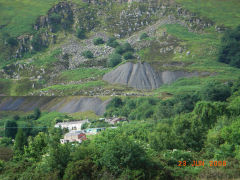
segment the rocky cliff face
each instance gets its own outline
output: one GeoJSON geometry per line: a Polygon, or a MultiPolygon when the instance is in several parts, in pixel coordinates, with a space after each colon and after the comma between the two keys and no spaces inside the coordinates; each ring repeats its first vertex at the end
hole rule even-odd
{"type": "Polygon", "coordinates": [[[34,27],[35,30],[39,30],[41,28],[47,28],[51,31],[49,32],[55,32],[57,27],[55,26],[59,26],[65,29],[70,28],[73,23],[73,15],[72,4],[68,2],[60,2],[60,3],[56,5],[48,11],[47,15],[45,16],[40,16],[37,20],[34,26],[34,27]]]}
{"type": "Polygon", "coordinates": [[[25,53],[33,51],[38,51],[49,46],[51,44],[52,44],[56,43],[57,37],[55,33],[60,30],[67,30],[71,28],[73,24],[73,15],[72,4],[68,2],[60,2],[60,3],[51,8],[45,16],[41,16],[37,19],[35,24],[33,25],[33,29],[37,32],[33,34],[27,34],[20,36],[17,38],[18,42],[18,47],[16,51],[16,54],[12,57],[17,58],[21,58],[24,54],[25,53]]]}
{"type": "Polygon", "coordinates": [[[37,31],[35,34],[25,35],[18,37],[18,47],[14,56],[16,58],[22,57],[24,53],[31,51],[38,51],[45,47],[47,47],[51,44],[56,42],[57,38],[56,31],[64,31],[71,29],[75,31],[79,28],[83,28],[89,31],[93,30],[96,28],[113,33],[117,37],[122,37],[129,36],[149,25],[163,18],[169,20],[165,23],[172,23],[173,21],[187,27],[192,31],[200,31],[215,24],[207,19],[197,17],[196,14],[189,12],[178,5],[169,1],[162,0],[156,1],[144,0],[139,3],[131,3],[136,0],[128,1],[119,1],[123,4],[117,9],[114,5],[115,1],[110,2],[106,1],[99,1],[96,0],[87,2],[94,4],[83,7],[79,7],[75,4],[67,1],[61,2],[54,6],[48,11],[47,15],[39,17],[33,27],[33,29],[37,31]],[[128,2],[128,6],[123,5],[128,2]]]}
{"type": "Polygon", "coordinates": [[[121,84],[138,89],[142,90],[146,89],[148,90],[155,89],[159,87],[163,84],[168,84],[173,82],[182,77],[189,77],[196,76],[200,73],[194,72],[195,73],[190,73],[182,71],[166,71],[158,72],[153,69],[148,63],[140,63],[134,64],[130,62],[127,62],[114,70],[108,73],[103,76],[103,80],[104,80],[112,84],[121,84]]]}

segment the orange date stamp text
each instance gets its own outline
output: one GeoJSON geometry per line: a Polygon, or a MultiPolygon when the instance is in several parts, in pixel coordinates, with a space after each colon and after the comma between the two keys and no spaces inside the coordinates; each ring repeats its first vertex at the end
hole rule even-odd
{"type": "Polygon", "coordinates": [[[225,161],[208,161],[208,162],[201,160],[195,160],[191,163],[186,162],[188,161],[178,161],[178,166],[181,167],[191,166],[196,167],[202,166],[203,168],[203,166],[218,167],[227,166],[227,162],[225,161]]]}

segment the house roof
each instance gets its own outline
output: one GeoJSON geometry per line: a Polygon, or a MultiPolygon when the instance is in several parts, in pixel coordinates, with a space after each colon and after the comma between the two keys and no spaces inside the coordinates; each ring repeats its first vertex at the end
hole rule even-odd
{"type": "Polygon", "coordinates": [[[68,125],[81,124],[88,122],[88,120],[84,120],[80,121],[75,121],[65,122],[57,123],[55,124],[60,126],[61,125],[68,125]]]}

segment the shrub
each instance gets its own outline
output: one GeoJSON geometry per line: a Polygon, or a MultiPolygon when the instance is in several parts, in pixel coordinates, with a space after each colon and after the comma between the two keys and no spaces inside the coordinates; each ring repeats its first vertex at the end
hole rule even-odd
{"type": "Polygon", "coordinates": [[[101,38],[97,38],[93,40],[94,45],[98,45],[103,44],[105,43],[103,39],[101,38]]]}
{"type": "Polygon", "coordinates": [[[84,29],[78,29],[77,32],[77,37],[80,39],[85,39],[86,37],[86,33],[84,29]]]}
{"type": "Polygon", "coordinates": [[[229,86],[216,81],[211,81],[213,82],[210,82],[206,85],[200,90],[200,96],[202,100],[211,101],[225,101],[231,94],[231,90],[229,86]]]}
{"type": "Polygon", "coordinates": [[[118,54],[112,54],[109,56],[108,65],[108,66],[113,67],[114,67],[120,63],[121,63],[122,59],[121,61],[121,56],[118,54]]]}
{"type": "Polygon", "coordinates": [[[127,52],[123,54],[123,56],[125,60],[132,59],[135,57],[133,56],[132,52],[127,52]]]}
{"type": "Polygon", "coordinates": [[[41,117],[41,112],[39,108],[35,108],[34,111],[34,118],[35,120],[39,119],[40,115],[41,117]]]}
{"type": "Polygon", "coordinates": [[[38,33],[34,34],[33,39],[31,41],[31,45],[32,45],[34,50],[37,51],[43,50],[42,49],[47,47],[47,44],[43,42],[42,37],[42,33],[40,32],[36,32],[38,33]]]}
{"type": "Polygon", "coordinates": [[[124,52],[129,52],[127,51],[134,52],[134,50],[128,42],[127,42],[122,45],[123,47],[124,52]]]}
{"type": "Polygon", "coordinates": [[[17,41],[15,38],[11,37],[10,37],[8,38],[7,39],[7,43],[11,46],[16,46],[18,42],[17,41]]]}
{"type": "Polygon", "coordinates": [[[4,168],[4,161],[0,160],[0,173],[4,168]]]}
{"type": "Polygon", "coordinates": [[[108,108],[111,107],[117,107],[117,108],[122,106],[123,104],[122,99],[118,97],[114,97],[111,101],[107,106],[108,108]]]}
{"type": "Polygon", "coordinates": [[[121,46],[117,46],[115,50],[116,53],[122,55],[124,52],[124,50],[122,46],[120,45],[121,46]]]}
{"type": "Polygon", "coordinates": [[[86,58],[90,59],[94,57],[92,52],[88,50],[89,51],[86,51],[82,52],[82,56],[84,56],[86,58]]]}
{"type": "Polygon", "coordinates": [[[127,43],[122,44],[124,45],[117,46],[117,48],[115,50],[116,53],[121,55],[127,52],[134,52],[134,50],[129,43],[125,42],[127,43]]]}
{"type": "Polygon", "coordinates": [[[7,147],[13,144],[12,139],[7,137],[4,137],[0,139],[0,147],[7,147]]]}
{"type": "Polygon", "coordinates": [[[119,44],[116,40],[116,38],[112,37],[110,37],[107,42],[107,45],[111,47],[116,48],[118,45],[119,47],[119,44]]]}
{"type": "Polygon", "coordinates": [[[5,137],[8,137],[14,139],[17,133],[18,127],[17,123],[14,121],[7,121],[5,124],[5,128],[4,126],[5,130],[5,137]]]}
{"type": "Polygon", "coordinates": [[[50,21],[54,24],[59,24],[61,21],[61,17],[62,19],[61,15],[57,14],[58,13],[54,13],[50,15],[50,21]]]}
{"type": "Polygon", "coordinates": [[[17,115],[14,115],[13,118],[14,121],[16,121],[20,119],[21,118],[17,115]]]}
{"type": "Polygon", "coordinates": [[[140,36],[140,40],[143,40],[148,38],[149,36],[148,37],[147,33],[142,33],[140,36]]]}
{"type": "Polygon", "coordinates": [[[227,31],[226,32],[223,37],[222,39],[222,43],[219,53],[218,61],[221,62],[228,64],[229,64],[232,66],[240,68],[240,27],[239,25],[236,29],[227,31]]]}
{"type": "Polygon", "coordinates": [[[84,129],[88,128],[89,124],[90,123],[84,123],[81,127],[81,129],[84,129]]]}

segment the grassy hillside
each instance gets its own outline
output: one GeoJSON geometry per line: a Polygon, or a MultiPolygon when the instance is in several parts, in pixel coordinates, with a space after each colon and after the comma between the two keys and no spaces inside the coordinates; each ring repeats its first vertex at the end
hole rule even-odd
{"type": "MultiPolygon", "coordinates": [[[[179,24],[169,24],[159,25],[156,30],[156,33],[145,39],[145,43],[149,43],[153,45],[145,48],[141,48],[133,55],[139,55],[141,61],[151,62],[156,69],[165,70],[179,70],[191,72],[207,72],[207,74],[199,77],[181,79],[170,85],[165,85],[152,92],[144,91],[139,91],[119,85],[115,86],[102,81],[102,76],[106,73],[112,70],[105,62],[108,60],[108,56],[99,58],[97,54],[93,59],[84,60],[84,63],[73,68],[68,68],[72,54],[66,56],[68,59],[63,62],[64,57],[63,44],[72,41],[77,41],[82,48],[96,52],[98,47],[105,47],[105,45],[97,46],[89,46],[94,38],[94,32],[86,30],[85,39],[72,38],[76,36],[75,28],[68,32],[62,30],[51,34],[57,37],[57,42],[46,49],[31,55],[27,54],[24,58],[18,60],[22,64],[27,64],[27,69],[19,72],[19,67],[15,67],[9,70],[11,77],[16,72],[20,74],[20,79],[31,78],[31,84],[26,85],[28,89],[25,92],[25,85],[22,86],[24,94],[18,94],[16,84],[22,83],[16,77],[16,75],[8,80],[1,80],[0,84],[6,84],[0,93],[10,95],[26,95],[32,93],[37,94],[41,91],[49,91],[49,94],[70,95],[86,91],[91,91],[100,87],[108,91],[108,90],[116,88],[122,93],[127,93],[130,91],[134,93],[144,93],[148,95],[158,95],[162,93],[170,93],[174,94],[185,91],[193,91],[197,90],[203,85],[212,80],[219,80],[223,82],[236,79],[240,74],[239,69],[230,66],[217,61],[219,49],[223,33],[216,32],[215,25],[221,25],[230,28],[236,27],[240,21],[240,2],[236,0],[196,0],[192,1],[188,0],[174,0],[183,8],[195,13],[197,18],[208,19],[212,20],[215,24],[211,27],[199,32],[193,32],[189,28],[179,24]],[[175,47],[184,47],[182,52],[172,52],[164,54],[161,51],[161,42],[172,45],[175,47]],[[182,66],[162,66],[166,64],[172,63],[182,63],[182,66]],[[164,40],[160,37],[163,32],[168,33],[164,40]],[[44,67],[45,74],[39,75],[44,67]],[[35,89],[30,88],[34,84],[35,89]]],[[[13,1],[0,0],[0,34],[9,33],[9,35],[15,37],[25,33],[30,33],[33,31],[32,26],[36,20],[41,15],[45,15],[52,6],[61,1],[55,0],[47,0],[39,2],[35,0],[13,1]]],[[[119,13],[123,10],[127,8],[127,4],[121,5],[106,6],[101,15],[95,19],[93,15],[96,11],[99,5],[85,5],[83,10],[90,13],[85,15],[93,18],[94,23],[98,24],[96,31],[103,32],[103,27],[108,29],[106,34],[101,37],[106,39],[113,35],[112,30],[120,27],[109,24],[110,21],[117,22],[119,13]],[[110,18],[108,23],[104,21],[104,16],[109,16],[110,11],[114,19],[110,18]]],[[[0,48],[3,48],[4,57],[11,53],[4,49],[9,48],[0,43],[0,48]]],[[[149,28],[154,27],[154,23],[146,25],[141,32],[145,32],[149,28]]],[[[0,66],[5,67],[6,61],[1,59],[0,66]]],[[[82,5],[82,1],[76,0],[72,2],[82,5]]],[[[118,42],[125,42],[126,38],[119,38],[118,42]]],[[[80,56],[74,61],[83,61],[80,56]]],[[[138,62],[137,58],[128,61],[138,62]]],[[[144,9],[146,5],[141,5],[140,9],[144,9]]],[[[140,36],[137,31],[132,34],[140,36]]],[[[84,25],[88,24],[84,20],[84,25]]],[[[80,21],[83,15],[81,14],[80,21]]],[[[131,18],[131,23],[134,22],[131,18]]],[[[144,42],[140,41],[139,44],[144,42]]],[[[166,13],[172,13],[171,11],[166,13]]]]}
{"type": "Polygon", "coordinates": [[[22,1],[16,0],[7,1],[5,0],[0,0],[0,24],[3,28],[1,30],[2,32],[9,33],[10,35],[15,37],[23,34],[26,33],[32,32],[32,26],[40,15],[45,15],[50,8],[60,0],[44,0],[40,1],[36,0],[20,0],[22,1]]]}
{"type": "Polygon", "coordinates": [[[240,1],[236,0],[174,0],[177,2],[181,4],[184,8],[188,9],[193,12],[195,12],[214,21],[215,22],[219,25],[224,25],[228,27],[235,27],[237,26],[239,21],[240,21],[240,11],[239,7],[240,5],[240,1]]]}
{"type": "MultiPolygon", "coordinates": [[[[190,54],[191,55],[176,53],[172,59],[175,61],[188,63],[192,64],[184,68],[189,71],[208,72],[212,73],[212,75],[208,77],[204,77],[184,78],[170,85],[165,85],[156,90],[158,92],[169,92],[174,94],[179,92],[188,91],[194,91],[198,89],[209,81],[214,80],[219,80],[223,82],[230,80],[236,80],[240,76],[240,72],[238,68],[232,67],[228,65],[221,63],[217,61],[218,55],[218,50],[221,44],[220,40],[223,35],[216,32],[211,29],[207,30],[202,34],[190,32],[184,27],[180,25],[172,24],[174,25],[166,25],[162,27],[170,34],[176,37],[181,40],[183,44],[187,46],[190,54]]],[[[237,22],[234,23],[237,24],[237,22]]]]}

